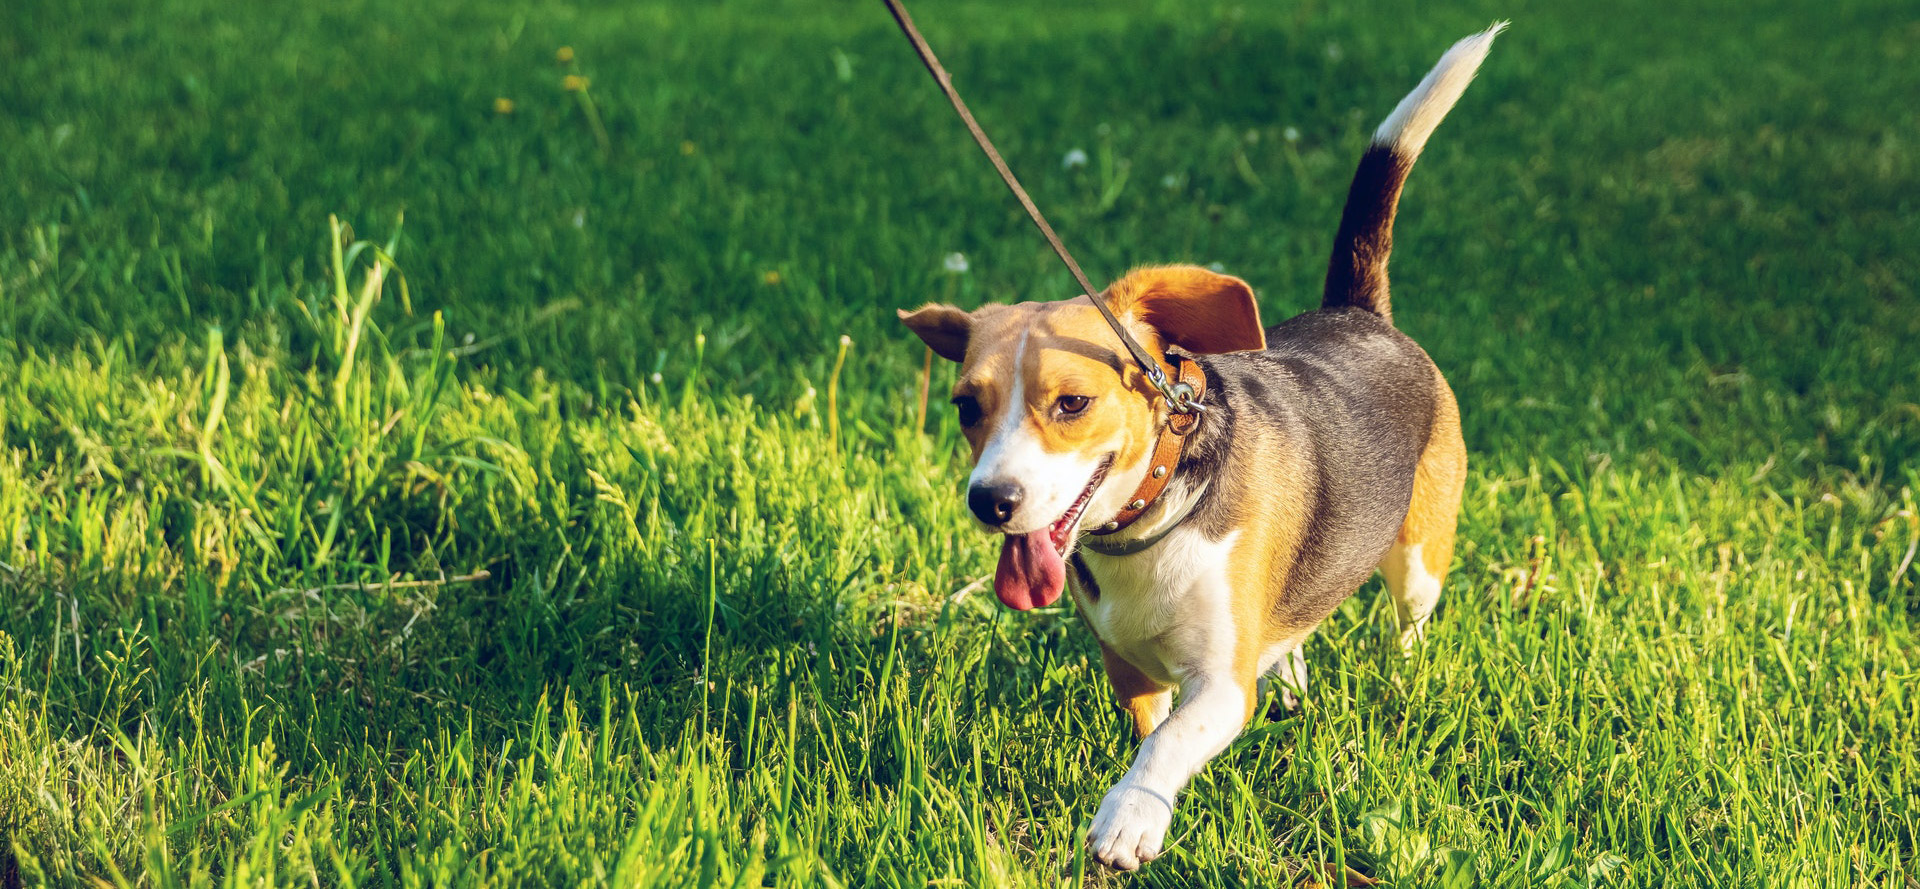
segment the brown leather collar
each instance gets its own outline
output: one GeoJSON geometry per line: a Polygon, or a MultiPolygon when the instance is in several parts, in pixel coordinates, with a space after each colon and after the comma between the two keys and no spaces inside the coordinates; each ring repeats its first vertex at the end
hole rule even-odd
{"type": "MultiPolygon", "coordinates": [[[[1148,473],[1120,513],[1112,520],[1090,532],[1097,536],[1114,534],[1128,527],[1145,513],[1170,484],[1183,450],[1187,435],[1198,426],[1201,414],[1197,411],[1189,413],[1170,413],[1167,421],[1157,437],[1149,465],[1148,473]]],[[[1170,353],[1167,357],[1171,365],[1168,378],[1192,387],[1192,401],[1197,403],[1205,393],[1208,380],[1196,360],[1170,353]]]]}

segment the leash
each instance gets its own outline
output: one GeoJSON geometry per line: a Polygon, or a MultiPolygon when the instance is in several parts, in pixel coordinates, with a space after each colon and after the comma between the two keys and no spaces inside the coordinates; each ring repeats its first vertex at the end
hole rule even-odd
{"type": "Polygon", "coordinates": [[[1170,410],[1177,414],[1191,414],[1204,411],[1194,390],[1185,383],[1171,382],[1161,367],[1125,330],[1119,321],[1099,298],[1079,266],[1005,162],[951,83],[951,79],[915,26],[900,0],[883,0],[920,59],[955,109],[972,136],[1091,302],[1122,342],[1149,382],[1166,398],[1170,410]]]}

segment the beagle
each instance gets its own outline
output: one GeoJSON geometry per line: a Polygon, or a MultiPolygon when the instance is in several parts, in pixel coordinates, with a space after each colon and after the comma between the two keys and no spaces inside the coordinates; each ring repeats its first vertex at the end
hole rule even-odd
{"type": "Polygon", "coordinates": [[[1052,604],[1066,587],[1101,647],[1106,673],[1141,742],[1131,768],[1104,797],[1086,839],[1096,859],[1129,870],[1160,855],[1178,791],[1238,735],[1256,710],[1262,679],[1279,684],[1287,706],[1296,706],[1307,676],[1301,645],[1312,631],[1377,569],[1384,576],[1398,613],[1403,647],[1420,639],[1449,567],[1467,464],[1457,406],[1448,384],[1423,349],[1391,325],[1387,270],[1393,220],[1403,183],[1431,133],[1463,93],[1505,22],[1456,43],[1379,127],[1359,164],[1337,231],[1321,308],[1262,330],[1253,293],[1243,280],[1188,265],[1136,268],[1100,296],[1150,354],[1166,356],[1166,376],[1193,385],[1202,412],[1175,413],[1089,302],[1077,300],[985,306],[972,312],[937,304],[899,315],[934,352],[962,365],[951,396],[974,458],[966,499],[981,523],[1003,536],[993,587],[1004,605],[1023,610],[1052,604]]]}

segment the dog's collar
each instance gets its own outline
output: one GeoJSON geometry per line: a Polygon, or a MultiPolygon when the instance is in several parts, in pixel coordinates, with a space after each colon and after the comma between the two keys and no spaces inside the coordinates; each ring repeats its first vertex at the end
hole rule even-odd
{"type": "MultiPolygon", "coordinates": [[[[1146,476],[1117,516],[1090,532],[1090,538],[1083,542],[1093,551],[1109,555],[1124,555],[1145,549],[1178,524],[1178,519],[1160,533],[1138,541],[1103,548],[1094,538],[1114,534],[1133,524],[1154,504],[1171,482],[1184,448],[1187,437],[1199,424],[1202,414],[1197,411],[1186,413],[1170,413],[1156,440],[1146,476]]],[[[1207,379],[1198,362],[1192,358],[1168,354],[1171,372],[1168,377],[1191,389],[1190,403],[1197,404],[1206,392],[1207,379]]]]}
{"type": "Polygon", "coordinates": [[[1082,538],[1079,544],[1081,548],[1106,557],[1121,557],[1135,554],[1149,549],[1183,525],[1185,521],[1198,508],[1204,488],[1204,481],[1201,491],[1196,491],[1177,516],[1168,519],[1162,527],[1148,535],[1127,541],[1111,542],[1105,539],[1090,536],[1082,538]]]}

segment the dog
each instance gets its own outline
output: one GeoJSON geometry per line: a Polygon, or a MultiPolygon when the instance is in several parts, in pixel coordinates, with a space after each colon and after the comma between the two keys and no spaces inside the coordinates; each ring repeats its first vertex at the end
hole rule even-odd
{"type": "Polygon", "coordinates": [[[1131,871],[1160,854],[1180,789],[1240,734],[1263,698],[1261,682],[1280,685],[1285,705],[1295,707],[1307,681],[1302,643],[1327,616],[1378,569],[1395,604],[1404,649],[1421,639],[1450,565],[1467,461],[1454,393],[1426,352],[1391,324],[1387,267],[1393,222],[1403,183],[1429,137],[1466,88],[1505,22],[1456,43],[1380,125],[1359,162],[1336,235],[1321,308],[1263,330],[1253,292],[1245,281],[1195,266],[1145,267],[1128,273],[1099,296],[1149,354],[1166,356],[1163,373],[1192,387],[1201,411],[1178,413],[1085,299],[986,306],[972,312],[934,303],[898,315],[936,354],[961,365],[951,397],[973,455],[966,502],[980,522],[1003,537],[993,588],[1003,604],[1021,610],[1050,605],[1070,583],[1078,612],[1098,639],[1107,675],[1141,742],[1131,767],[1103,798],[1086,839],[1093,856],[1110,867],[1131,871]]]}

